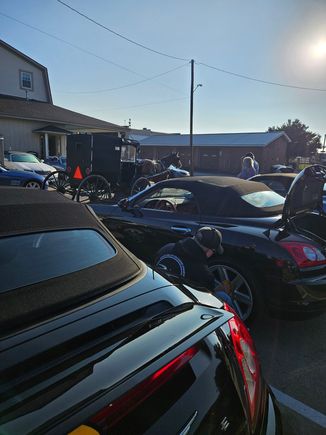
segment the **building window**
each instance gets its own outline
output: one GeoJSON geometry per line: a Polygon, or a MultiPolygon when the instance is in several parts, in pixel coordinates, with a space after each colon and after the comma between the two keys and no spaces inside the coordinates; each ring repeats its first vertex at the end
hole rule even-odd
{"type": "Polygon", "coordinates": [[[30,72],[24,71],[20,71],[20,86],[22,89],[31,90],[33,89],[33,80],[32,73],[30,72]]]}

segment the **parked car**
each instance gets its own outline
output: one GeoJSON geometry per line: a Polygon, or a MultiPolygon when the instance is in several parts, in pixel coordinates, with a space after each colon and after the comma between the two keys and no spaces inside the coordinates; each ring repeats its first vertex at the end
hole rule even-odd
{"type": "Polygon", "coordinates": [[[38,174],[32,172],[13,170],[8,170],[0,165],[0,185],[5,186],[19,186],[34,189],[41,189],[45,177],[38,174]]]}
{"type": "Polygon", "coordinates": [[[271,166],[271,172],[274,173],[292,173],[294,172],[294,168],[291,166],[279,164],[276,164],[271,166]]]}
{"type": "Polygon", "coordinates": [[[66,170],[66,157],[62,156],[50,156],[44,160],[44,164],[45,163],[52,166],[53,167],[57,170],[66,170]]]}
{"type": "MultiPolygon", "coordinates": [[[[262,174],[255,176],[250,179],[251,181],[262,182],[277,193],[285,197],[287,194],[297,174],[291,173],[282,173],[276,174],[262,174]]],[[[326,213],[326,183],[323,189],[323,194],[322,198],[323,204],[323,209],[326,213]]]]}
{"type": "Polygon", "coordinates": [[[115,239],[87,206],[67,199],[56,192],[2,188],[0,192],[0,254],[1,258],[0,305],[0,385],[1,393],[0,432],[9,435],[28,433],[115,434],[217,434],[281,434],[281,425],[277,405],[261,374],[259,362],[250,334],[238,316],[210,294],[169,282],[130,253],[115,239]]]}
{"type": "Polygon", "coordinates": [[[149,263],[153,261],[155,254],[164,244],[176,241],[183,237],[194,235],[200,227],[210,225],[219,229],[223,236],[224,255],[212,258],[211,268],[219,282],[228,280],[232,290],[232,298],[242,318],[246,320],[262,314],[264,305],[273,311],[314,312],[323,310],[326,306],[326,219],[322,209],[322,194],[326,176],[326,170],[319,166],[313,166],[301,171],[285,199],[261,183],[229,177],[192,177],[181,179],[172,179],[159,183],[132,197],[122,200],[119,205],[93,204],[93,209],[117,238],[136,255],[149,263]]]}
{"type": "Polygon", "coordinates": [[[39,174],[45,176],[57,170],[52,166],[48,165],[39,160],[36,156],[30,153],[25,152],[13,151],[5,151],[4,156],[4,164],[6,168],[11,170],[13,169],[25,171],[34,172],[39,174]]]}
{"type": "Polygon", "coordinates": [[[255,181],[262,182],[277,193],[284,197],[285,197],[289,190],[292,183],[297,175],[298,174],[291,172],[293,173],[271,173],[261,174],[254,176],[250,178],[251,181],[255,181]]]}

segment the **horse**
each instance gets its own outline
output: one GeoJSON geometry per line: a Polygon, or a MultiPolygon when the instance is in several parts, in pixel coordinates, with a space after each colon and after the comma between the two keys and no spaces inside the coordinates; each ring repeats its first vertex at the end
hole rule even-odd
{"type": "Polygon", "coordinates": [[[142,159],[138,162],[139,167],[140,165],[139,175],[143,177],[158,174],[167,170],[171,164],[177,168],[181,168],[182,165],[179,152],[171,152],[171,153],[161,158],[160,160],[142,159]]]}
{"type": "Polygon", "coordinates": [[[189,176],[189,172],[181,169],[182,165],[179,153],[173,152],[168,155],[163,157],[158,161],[147,159],[138,160],[131,188],[131,196],[145,189],[152,184],[171,178],[189,176]]]}

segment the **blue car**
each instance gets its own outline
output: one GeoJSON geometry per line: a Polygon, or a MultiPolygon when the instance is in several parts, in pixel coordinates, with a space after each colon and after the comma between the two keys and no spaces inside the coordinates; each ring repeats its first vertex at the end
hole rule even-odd
{"type": "Polygon", "coordinates": [[[62,156],[50,156],[44,160],[44,164],[45,163],[52,166],[53,167],[58,170],[62,170],[65,171],[66,169],[66,157],[62,156]]]}
{"type": "Polygon", "coordinates": [[[4,167],[0,165],[0,185],[5,186],[13,186],[24,187],[34,189],[40,189],[45,178],[45,177],[33,172],[24,171],[8,170],[4,168],[4,167]]]}

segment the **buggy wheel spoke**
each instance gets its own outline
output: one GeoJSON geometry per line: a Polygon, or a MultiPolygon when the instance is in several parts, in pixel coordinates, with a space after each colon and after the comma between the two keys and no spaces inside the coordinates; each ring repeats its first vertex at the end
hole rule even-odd
{"type": "Polygon", "coordinates": [[[107,180],[103,176],[99,175],[92,175],[85,178],[81,183],[78,188],[76,197],[76,201],[83,202],[83,203],[90,202],[90,203],[95,202],[111,199],[111,191],[110,186],[107,180]]]}

